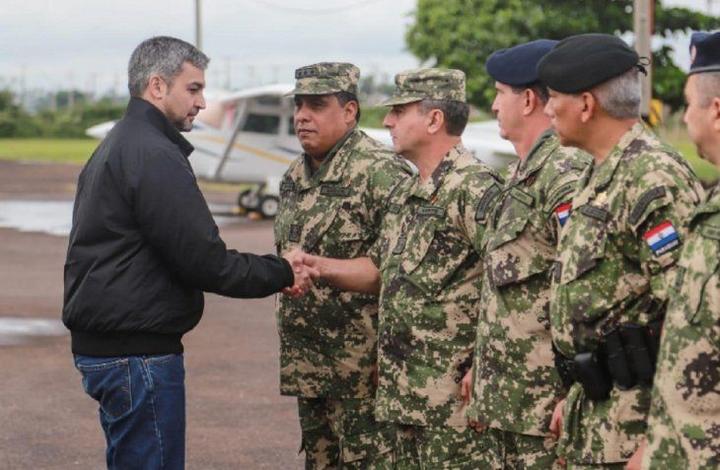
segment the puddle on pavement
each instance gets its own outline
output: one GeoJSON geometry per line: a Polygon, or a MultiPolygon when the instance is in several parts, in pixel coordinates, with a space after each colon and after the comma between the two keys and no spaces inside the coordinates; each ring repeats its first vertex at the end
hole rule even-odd
{"type": "Polygon", "coordinates": [[[36,318],[4,317],[0,317],[0,346],[15,345],[32,342],[45,337],[55,337],[64,336],[69,333],[60,320],[36,318]]]}
{"type": "MultiPolygon", "coordinates": [[[[67,236],[70,232],[71,226],[73,201],[42,201],[4,200],[0,202],[0,228],[12,228],[24,232],[38,232],[61,236],[67,236]]],[[[243,220],[232,214],[232,206],[211,204],[210,208],[219,227],[243,220]]]]}

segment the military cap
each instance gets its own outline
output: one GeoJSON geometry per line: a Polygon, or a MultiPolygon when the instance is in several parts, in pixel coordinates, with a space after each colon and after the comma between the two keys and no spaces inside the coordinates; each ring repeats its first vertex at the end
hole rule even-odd
{"type": "Polygon", "coordinates": [[[708,72],[715,72],[720,71],[720,33],[695,32],[691,37],[691,44],[690,48],[691,58],[691,66],[688,74],[708,72]]]}
{"type": "Polygon", "coordinates": [[[622,74],[635,66],[644,71],[637,52],[616,36],[604,34],[582,34],[569,37],[561,41],[539,61],[537,72],[539,77],[548,87],[561,93],[573,94],[586,91],[606,81],[622,74]]]}
{"type": "Polygon", "coordinates": [[[286,95],[322,95],[340,92],[346,92],[357,95],[357,86],[360,74],[358,67],[350,63],[330,62],[323,62],[302,67],[295,70],[295,74],[296,84],[294,89],[286,95]]]}
{"type": "Polygon", "coordinates": [[[538,63],[559,41],[544,39],[540,39],[512,47],[498,50],[493,53],[487,60],[485,66],[488,73],[494,80],[512,86],[530,85],[538,81],[537,68],[538,63]]]}
{"type": "Polygon", "coordinates": [[[396,87],[390,99],[383,103],[384,106],[392,106],[420,101],[424,99],[466,102],[465,83],[465,73],[455,69],[425,68],[406,71],[396,75],[395,80],[396,87]]]}

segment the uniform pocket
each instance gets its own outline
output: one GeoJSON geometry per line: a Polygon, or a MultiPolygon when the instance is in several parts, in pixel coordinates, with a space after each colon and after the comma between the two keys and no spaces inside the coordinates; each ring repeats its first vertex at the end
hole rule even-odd
{"type": "Polygon", "coordinates": [[[129,360],[125,358],[96,358],[81,356],[76,356],[75,364],[82,376],[82,382],[85,392],[99,403],[101,411],[110,418],[117,419],[122,417],[132,410],[132,399],[129,360]]]}
{"type": "Polygon", "coordinates": [[[394,449],[395,434],[394,427],[388,425],[372,431],[345,436],[342,441],[341,448],[342,459],[344,463],[359,462],[363,462],[362,468],[373,468],[381,463],[376,461],[381,456],[385,456],[394,449]]]}

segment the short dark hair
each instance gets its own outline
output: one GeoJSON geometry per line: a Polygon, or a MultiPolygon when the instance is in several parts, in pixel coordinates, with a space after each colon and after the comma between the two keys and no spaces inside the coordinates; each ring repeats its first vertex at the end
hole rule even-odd
{"type": "Polygon", "coordinates": [[[147,88],[151,74],[159,74],[171,87],[173,79],[181,72],[183,64],[187,62],[200,69],[205,70],[210,59],[202,52],[192,45],[182,40],[166,36],[157,36],[146,40],[139,44],[133,52],[129,61],[128,72],[128,86],[131,97],[140,97],[147,88]]]}
{"type": "Polygon", "coordinates": [[[457,136],[461,136],[467,124],[469,116],[469,105],[463,102],[452,100],[442,100],[422,99],[420,109],[423,114],[433,109],[437,109],[443,112],[445,119],[445,129],[449,135],[457,136]]]}
{"type": "Polygon", "coordinates": [[[354,100],[357,104],[357,110],[355,118],[357,124],[359,123],[361,114],[360,104],[358,99],[356,95],[352,93],[345,91],[335,92],[334,95],[338,101],[341,106],[345,106],[349,102],[354,100]]]}
{"type": "Polygon", "coordinates": [[[522,93],[526,89],[531,89],[541,102],[541,103],[546,104],[549,98],[549,94],[547,86],[540,82],[536,81],[525,85],[517,86],[511,86],[513,93],[518,94],[522,93]]]}

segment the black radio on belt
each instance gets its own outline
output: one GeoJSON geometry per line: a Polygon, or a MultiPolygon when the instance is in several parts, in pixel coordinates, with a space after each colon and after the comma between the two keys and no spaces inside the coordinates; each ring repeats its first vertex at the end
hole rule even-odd
{"type": "Polygon", "coordinates": [[[572,359],[565,358],[553,347],[555,354],[555,364],[565,386],[569,387],[574,381],[581,384],[587,397],[596,402],[607,399],[614,384],[619,390],[628,390],[636,386],[651,387],[653,379],[662,326],[662,318],[646,325],[622,324],[602,336],[600,345],[596,351],[579,353],[572,359]]]}

